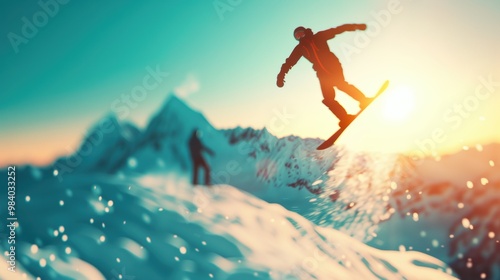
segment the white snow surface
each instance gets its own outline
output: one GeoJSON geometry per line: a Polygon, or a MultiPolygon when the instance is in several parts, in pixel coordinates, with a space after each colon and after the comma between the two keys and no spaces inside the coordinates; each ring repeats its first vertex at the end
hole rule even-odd
{"type": "Polygon", "coordinates": [[[53,178],[38,180],[19,194],[19,230],[17,234],[17,270],[16,274],[0,268],[0,278],[5,279],[140,279],[454,279],[441,261],[424,254],[416,252],[383,251],[372,248],[334,229],[317,226],[298,214],[287,210],[278,204],[271,204],[228,185],[216,185],[211,187],[193,186],[176,177],[147,175],[132,179],[96,175],[91,176],[69,175],[62,183],[53,178]]]}

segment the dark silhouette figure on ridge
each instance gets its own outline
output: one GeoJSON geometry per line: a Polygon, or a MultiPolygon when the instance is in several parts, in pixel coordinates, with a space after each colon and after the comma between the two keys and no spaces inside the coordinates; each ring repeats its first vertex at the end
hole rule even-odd
{"type": "Polygon", "coordinates": [[[323,102],[339,120],[339,127],[345,127],[356,117],[347,113],[345,109],[335,100],[335,92],[334,87],[346,93],[359,102],[360,108],[364,108],[370,104],[373,98],[367,98],[359,89],[345,81],[342,66],[337,56],[330,51],[327,41],[334,38],[338,34],[348,31],[365,30],[366,24],[346,24],[337,27],[318,32],[314,34],[310,28],[299,27],[294,30],[294,38],[300,42],[294,49],[281,68],[281,70],[277,77],[277,87],[284,87],[284,79],[289,70],[297,63],[299,59],[303,56],[313,64],[313,68],[316,72],[319,80],[323,96],[323,102]]]}
{"type": "Polygon", "coordinates": [[[208,153],[213,156],[214,152],[210,149],[208,147],[204,146],[199,137],[200,137],[201,132],[196,129],[193,131],[188,143],[189,148],[191,156],[193,167],[193,182],[192,180],[193,185],[198,185],[198,175],[199,169],[203,169],[205,177],[204,176],[205,181],[205,185],[210,185],[210,168],[207,163],[202,154],[204,151],[208,153]]]}

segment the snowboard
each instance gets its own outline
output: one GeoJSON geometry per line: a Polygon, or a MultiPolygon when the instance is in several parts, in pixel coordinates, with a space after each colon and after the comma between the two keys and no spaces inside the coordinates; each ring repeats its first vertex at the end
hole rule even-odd
{"type": "Polygon", "coordinates": [[[389,81],[385,81],[373,98],[371,102],[366,107],[362,109],[356,114],[354,119],[347,125],[343,127],[338,130],[329,138],[316,148],[318,150],[323,150],[333,146],[336,141],[350,125],[351,124],[357,119],[364,110],[370,106],[372,102],[376,100],[378,96],[379,96],[385,91],[389,84],[389,81]]]}

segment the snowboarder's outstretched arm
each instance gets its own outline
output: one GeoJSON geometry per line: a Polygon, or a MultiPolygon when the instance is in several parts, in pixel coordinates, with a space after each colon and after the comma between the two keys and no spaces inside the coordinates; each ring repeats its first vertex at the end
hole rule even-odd
{"type": "Polygon", "coordinates": [[[206,146],[203,145],[203,150],[209,154],[209,155],[214,156],[215,156],[215,155],[214,151],[206,146]]]}
{"type": "Polygon", "coordinates": [[[317,32],[316,35],[317,36],[324,38],[326,40],[332,39],[333,38],[337,35],[347,31],[366,30],[366,24],[345,24],[340,26],[322,31],[317,32]]]}
{"type": "Polygon", "coordinates": [[[284,80],[285,76],[288,72],[298,61],[302,56],[302,53],[300,48],[298,44],[292,52],[285,62],[282,66],[280,71],[277,77],[277,86],[281,88],[284,84],[284,80]]]}

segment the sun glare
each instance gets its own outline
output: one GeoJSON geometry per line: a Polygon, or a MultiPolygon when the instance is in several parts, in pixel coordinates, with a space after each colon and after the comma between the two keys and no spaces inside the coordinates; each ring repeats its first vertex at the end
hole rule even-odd
{"type": "Polygon", "coordinates": [[[402,122],[407,120],[413,111],[415,106],[414,107],[415,98],[414,93],[410,89],[406,88],[396,88],[388,92],[384,95],[382,107],[383,109],[383,115],[386,120],[393,122],[402,122]]]}

